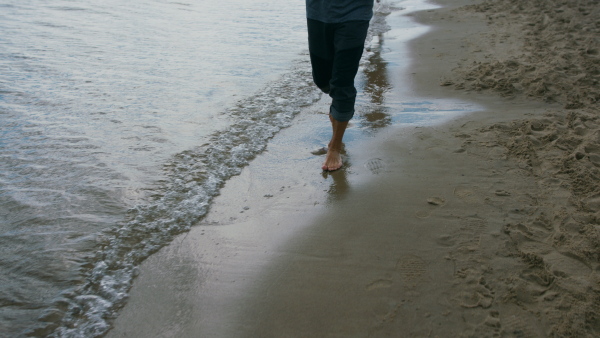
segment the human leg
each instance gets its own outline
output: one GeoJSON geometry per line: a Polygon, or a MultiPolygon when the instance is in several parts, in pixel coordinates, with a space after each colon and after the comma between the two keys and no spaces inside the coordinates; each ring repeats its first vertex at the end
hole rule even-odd
{"type": "Polygon", "coordinates": [[[334,40],[334,53],[332,71],[330,83],[331,87],[330,95],[332,99],[330,110],[330,114],[338,121],[348,121],[354,116],[354,108],[357,92],[354,84],[354,80],[357,73],[364,48],[364,44],[369,26],[369,21],[352,21],[336,25],[334,40]]]}
{"type": "Polygon", "coordinates": [[[364,47],[364,43],[368,28],[368,21],[362,21],[358,22],[350,22],[337,25],[334,40],[334,61],[333,63],[330,94],[332,100],[329,117],[332,127],[332,137],[328,146],[328,150],[325,161],[321,169],[330,171],[339,169],[343,164],[341,156],[341,152],[343,145],[342,140],[349,121],[354,116],[354,106],[357,92],[354,86],[354,79],[358,71],[360,59],[362,55],[364,47]]]}
{"type": "Polygon", "coordinates": [[[321,90],[327,94],[329,94],[330,88],[329,84],[332,76],[334,52],[334,25],[315,20],[307,19],[309,51],[312,69],[313,81],[321,90]]]}
{"type": "Polygon", "coordinates": [[[332,127],[332,136],[328,146],[326,158],[322,166],[322,169],[328,171],[332,171],[340,169],[342,167],[343,163],[341,156],[341,152],[343,147],[343,143],[342,142],[344,134],[348,124],[348,121],[343,122],[335,120],[330,114],[329,117],[332,127]]]}

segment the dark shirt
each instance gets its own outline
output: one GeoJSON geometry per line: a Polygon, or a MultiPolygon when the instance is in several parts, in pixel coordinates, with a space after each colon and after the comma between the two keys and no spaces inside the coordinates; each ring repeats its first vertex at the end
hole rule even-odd
{"type": "Polygon", "coordinates": [[[307,18],[327,23],[338,23],[359,20],[370,20],[373,14],[373,0],[306,0],[306,6],[307,18]]]}

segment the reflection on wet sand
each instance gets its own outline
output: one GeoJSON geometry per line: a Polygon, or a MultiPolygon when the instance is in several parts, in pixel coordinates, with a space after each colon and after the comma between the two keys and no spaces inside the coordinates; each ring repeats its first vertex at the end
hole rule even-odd
{"type": "Polygon", "coordinates": [[[348,179],[348,174],[352,166],[352,165],[348,157],[343,155],[344,166],[339,170],[331,172],[323,171],[322,177],[326,179],[331,176],[332,182],[328,190],[328,202],[336,201],[337,200],[342,200],[346,196],[347,196],[350,190],[350,185],[348,179]]]}
{"type": "Polygon", "coordinates": [[[364,70],[364,75],[365,81],[363,91],[368,98],[370,103],[366,107],[367,111],[362,114],[363,118],[359,122],[361,126],[367,129],[375,129],[387,126],[392,123],[392,118],[388,113],[388,109],[385,105],[385,93],[391,89],[391,85],[388,78],[387,69],[387,62],[382,58],[381,54],[383,42],[383,34],[378,34],[378,44],[375,44],[371,50],[373,54],[368,58],[369,64],[364,70]]]}

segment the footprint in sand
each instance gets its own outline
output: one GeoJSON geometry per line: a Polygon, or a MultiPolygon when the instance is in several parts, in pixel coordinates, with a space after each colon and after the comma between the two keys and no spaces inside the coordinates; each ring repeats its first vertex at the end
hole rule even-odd
{"type": "Polygon", "coordinates": [[[448,235],[442,235],[436,239],[436,243],[441,246],[446,247],[451,247],[455,245],[456,243],[455,239],[452,236],[448,235]]]}
{"type": "Polygon", "coordinates": [[[473,191],[464,187],[456,187],[454,190],[455,197],[456,196],[460,198],[464,198],[473,195],[474,193],[473,191]]]}
{"type": "Polygon", "coordinates": [[[458,248],[465,250],[470,251],[476,250],[479,248],[481,241],[481,237],[485,230],[487,226],[486,220],[477,218],[470,218],[464,220],[462,224],[460,229],[461,233],[461,240],[458,248]]]}
{"type": "Polygon", "coordinates": [[[531,130],[536,131],[541,131],[545,130],[547,126],[551,124],[551,121],[549,120],[533,120],[532,122],[531,120],[530,126],[531,130]]]}
{"type": "Polygon", "coordinates": [[[415,217],[422,219],[428,218],[430,215],[430,213],[426,211],[419,211],[415,212],[415,217]]]}
{"type": "Polygon", "coordinates": [[[370,170],[372,174],[378,174],[382,172],[383,172],[384,166],[383,160],[379,158],[375,158],[368,160],[365,164],[365,166],[370,170]]]}
{"type": "Polygon", "coordinates": [[[549,245],[545,243],[529,241],[525,241],[525,242],[518,243],[518,250],[525,254],[534,254],[536,255],[538,254],[545,255],[555,250],[549,245]]]}
{"type": "Polygon", "coordinates": [[[511,196],[511,193],[504,190],[496,190],[495,193],[496,196],[500,196],[505,197],[511,196]]]}
{"type": "Polygon", "coordinates": [[[433,205],[437,206],[441,206],[445,205],[446,201],[443,197],[431,197],[427,199],[427,203],[433,205]]]}
{"type": "Polygon", "coordinates": [[[524,241],[518,237],[523,237],[530,241],[543,242],[549,238],[551,234],[547,227],[548,225],[542,220],[537,220],[526,224],[520,223],[516,224],[507,224],[506,229],[513,240],[519,243],[524,241]]]}
{"type": "Polygon", "coordinates": [[[370,283],[366,286],[366,290],[369,291],[382,288],[388,288],[392,286],[393,282],[392,280],[388,279],[380,279],[370,283]]]}
{"type": "Polygon", "coordinates": [[[541,336],[532,328],[522,316],[513,315],[501,320],[502,331],[506,334],[511,337],[528,338],[533,338],[541,336]]]}
{"type": "MultiPolygon", "coordinates": [[[[399,258],[396,264],[396,271],[404,283],[404,286],[411,288],[416,287],[426,271],[426,264],[420,257],[413,255],[406,255],[400,258],[399,258]]],[[[388,288],[394,284],[394,279],[387,275],[386,277],[376,280],[366,285],[366,291],[372,291],[377,289],[388,288]]]]}
{"type": "Polygon", "coordinates": [[[398,260],[396,265],[396,269],[402,276],[403,280],[407,285],[412,287],[416,286],[419,281],[422,277],[426,270],[426,264],[420,257],[412,255],[406,255],[398,260]]]}
{"type": "Polygon", "coordinates": [[[479,203],[481,202],[477,197],[474,190],[463,186],[459,186],[454,189],[454,195],[465,201],[469,203],[479,203]]]}
{"type": "Polygon", "coordinates": [[[493,293],[483,285],[478,285],[471,290],[458,293],[458,299],[461,307],[468,308],[476,308],[480,307],[484,309],[488,309],[493,305],[494,299],[493,293]]]}
{"type": "Polygon", "coordinates": [[[543,257],[544,262],[546,263],[550,270],[555,276],[566,277],[578,277],[587,276],[591,273],[591,269],[579,259],[568,257],[558,252],[552,252],[543,257]]]}

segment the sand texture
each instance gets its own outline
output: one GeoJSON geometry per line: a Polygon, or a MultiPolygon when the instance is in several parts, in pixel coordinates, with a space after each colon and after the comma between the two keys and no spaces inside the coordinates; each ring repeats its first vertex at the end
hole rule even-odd
{"type": "Polygon", "coordinates": [[[549,0],[496,0],[463,7],[456,13],[468,16],[479,16],[486,20],[490,30],[482,35],[482,39],[470,45],[472,56],[457,67],[452,78],[445,81],[444,85],[453,85],[457,88],[471,90],[494,90],[505,96],[523,95],[552,102],[562,102],[566,108],[581,108],[591,105],[597,105],[600,101],[600,74],[599,70],[600,54],[600,4],[597,0],[579,1],[549,0]]]}
{"type": "MultiPolygon", "coordinates": [[[[481,154],[489,161],[496,157],[504,158],[515,165],[506,175],[522,175],[535,183],[535,189],[527,191],[496,190],[494,198],[521,199],[521,205],[507,212],[522,215],[514,220],[508,219],[498,240],[505,242],[499,255],[518,259],[523,265],[511,272],[493,273],[491,267],[487,270],[467,268],[457,274],[458,278],[485,279],[485,289],[493,292],[477,293],[472,306],[488,307],[495,302],[500,308],[512,305],[533,316],[533,322],[516,315],[523,325],[538,322],[546,324],[538,334],[562,337],[591,337],[600,335],[600,118],[599,114],[600,88],[600,3],[596,1],[565,1],[555,0],[533,1],[499,0],[463,7],[455,11],[467,16],[484,15],[490,29],[480,35],[480,39],[469,39],[470,49],[476,57],[461,62],[444,85],[453,84],[457,89],[498,91],[503,96],[522,96],[563,104],[565,109],[553,109],[539,117],[520,119],[491,125],[469,131],[465,141],[465,150],[481,154]]],[[[501,328],[500,311],[491,311],[488,324],[501,328]]],[[[465,261],[474,256],[459,250],[452,258],[465,261]]],[[[538,336],[534,332],[523,327],[524,336],[538,336]]]]}
{"type": "MultiPolygon", "coordinates": [[[[600,337],[600,181],[599,40],[600,5],[599,1],[519,0],[438,0],[444,8],[410,14],[416,20],[434,29],[410,43],[412,62],[404,76],[411,84],[401,95],[467,99],[485,108],[440,125],[385,127],[369,142],[347,142],[346,169],[321,176],[314,173],[322,158],[306,141],[325,116],[309,113],[271,140],[268,151],[227,183],[205,220],[142,264],[130,298],[108,337],[376,337],[600,337]]],[[[327,109],[326,101],[314,109],[327,109]]]]}
{"type": "MultiPolygon", "coordinates": [[[[466,141],[465,148],[469,151],[473,143],[496,151],[498,156],[504,157],[517,165],[506,175],[521,175],[535,182],[535,188],[531,190],[495,190],[496,198],[517,199],[523,201],[507,212],[520,215],[514,219],[507,218],[502,230],[505,235],[497,238],[505,244],[500,254],[517,260],[523,265],[512,271],[500,274],[476,270],[475,276],[485,276],[494,291],[494,298],[500,307],[511,304],[532,314],[542,322],[546,322],[545,329],[541,332],[548,336],[592,337],[600,334],[600,183],[600,165],[598,155],[600,148],[600,120],[596,114],[581,112],[554,112],[538,118],[496,124],[477,129],[477,136],[466,141]]],[[[468,258],[470,256],[458,253],[458,257],[468,258]]],[[[467,269],[467,276],[474,272],[467,269]]]]}

